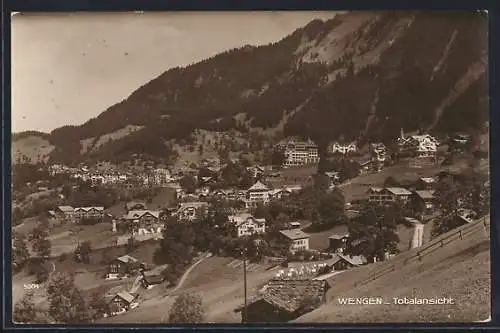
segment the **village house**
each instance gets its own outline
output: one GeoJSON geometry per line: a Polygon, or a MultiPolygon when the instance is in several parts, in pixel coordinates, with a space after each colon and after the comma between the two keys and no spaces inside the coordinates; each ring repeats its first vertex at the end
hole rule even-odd
{"type": "Polygon", "coordinates": [[[343,253],[347,245],[347,244],[349,237],[349,233],[347,232],[344,232],[340,233],[336,233],[329,236],[329,251],[335,252],[338,253],[343,253]]]}
{"type": "Polygon", "coordinates": [[[128,202],[125,204],[125,208],[127,213],[133,210],[147,210],[147,205],[144,203],[143,202],[131,201],[132,202],[128,202]]]}
{"type": "Polygon", "coordinates": [[[277,189],[271,190],[269,192],[269,199],[274,200],[278,200],[287,196],[291,195],[292,191],[285,188],[279,188],[281,189],[277,189]]]}
{"type": "Polygon", "coordinates": [[[210,176],[205,176],[201,177],[198,177],[198,185],[202,187],[205,187],[209,189],[217,183],[217,181],[216,177],[210,176]]]}
{"type": "Polygon", "coordinates": [[[289,251],[292,253],[303,250],[309,250],[309,240],[311,236],[299,229],[293,229],[289,230],[281,230],[280,233],[289,243],[289,251]]]}
{"type": "Polygon", "coordinates": [[[297,229],[301,227],[301,223],[297,221],[293,222],[288,222],[286,225],[287,229],[297,229]]]}
{"type": "Polygon", "coordinates": [[[435,191],[431,190],[419,190],[415,191],[412,197],[415,211],[422,215],[429,215],[435,212],[436,203],[436,199],[434,195],[435,191]]]}
{"type": "Polygon", "coordinates": [[[401,156],[406,156],[411,157],[410,162],[412,162],[416,165],[413,166],[419,166],[419,163],[431,162],[434,163],[437,161],[437,148],[439,144],[438,140],[434,137],[428,134],[416,135],[405,137],[403,130],[401,130],[401,136],[397,140],[401,156]]]}
{"type": "Polygon", "coordinates": [[[245,312],[243,306],[238,307],[234,312],[241,312],[242,316],[246,314],[246,318],[241,318],[246,322],[287,322],[315,309],[325,302],[326,293],[330,287],[326,281],[300,279],[296,280],[273,279],[261,290],[258,296],[250,300],[245,312]]]}
{"type": "Polygon", "coordinates": [[[333,264],[333,269],[336,271],[340,271],[348,269],[353,267],[357,267],[366,264],[366,260],[364,257],[360,256],[349,256],[338,253],[337,255],[337,259],[334,265],[333,264]]]}
{"type": "Polygon", "coordinates": [[[328,153],[332,154],[336,154],[336,153],[345,155],[357,152],[358,148],[356,142],[350,142],[352,143],[343,144],[338,142],[334,142],[329,144],[327,149],[328,153]]]}
{"type": "Polygon", "coordinates": [[[436,182],[436,178],[432,177],[422,177],[418,179],[414,186],[417,190],[434,190],[435,188],[436,182]]]}
{"type": "Polygon", "coordinates": [[[151,174],[152,178],[152,183],[157,186],[164,186],[173,180],[171,174],[169,170],[165,168],[157,168],[153,170],[151,174]]]}
{"type": "Polygon", "coordinates": [[[137,259],[129,255],[124,255],[113,260],[108,266],[108,272],[105,279],[117,279],[135,274],[143,267],[143,264],[137,259]]]}
{"type": "Polygon", "coordinates": [[[331,189],[335,188],[340,182],[340,173],[336,171],[329,171],[331,172],[326,172],[324,173],[325,175],[328,179],[328,188],[331,189]]]}
{"type": "Polygon", "coordinates": [[[246,206],[247,208],[251,208],[256,206],[260,203],[265,204],[269,202],[269,194],[271,189],[266,185],[259,181],[258,180],[255,184],[250,187],[247,191],[247,195],[246,206]]]}
{"type": "Polygon", "coordinates": [[[448,141],[449,146],[449,150],[453,152],[459,152],[465,150],[467,146],[471,141],[471,136],[467,134],[459,133],[452,135],[448,141]]]}
{"type": "Polygon", "coordinates": [[[121,292],[115,295],[112,299],[110,306],[111,310],[111,314],[114,315],[120,314],[134,308],[138,306],[138,295],[129,293],[125,291],[126,292],[121,292]]]}
{"type": "Polygon", "coordinates": [[[308,141],[300,141],[292,139],[276,145],[275,149],[278,150],[283,151],[285,158],[283,165],[285,167],[295,167],[299,166],[317,164],[319,160],[318,148],[316,144],[310,140],[308,141]]]}
{"type": "Polygon", "coordinates": [[[105,181],[103,176],[95,174],[90,176],[90,180],[91,186],[97,186],[103,184],[104,182],[105,181]]]}
{"type": "Polygon", "coordinates": [[[243,237],[250,236],[254,234],[260,234],[265,233],[266,229],[266,220],[263,218],[258,219],[253,217],[250,213],[241,213],[240,214],[228,216],[228,221],[236,226],[237,237],[243,237]]]}
{"type": "Polygon", "coordinates": [[[165,268],[162,265],[158,267],[148,271],[143,271],[142,274],[141,284],[145,289],[149,289],[156,285],[161,284],[165,281],[165,278],[161,271],[165,268]]]}
{"type": "Polygon", "coordinates": [[[155,233],[162,233],[163,227],[160,218],[161,211],[143,210],[130,210],[127,214],[123,216],[123,219],[128,226],[128,230],[130,230],[133,235],[141,235],[155,233]]]}
{"type": "Polygon", "coordinates": [[[178,183],[169,183],[167,187],[168,187],[174,190],[175,192],[175,199],[177,200],[182,198],[185,194],[185,192],[181,185],[178,183]]]}
{"type": "Polygon", "coordinates": [[[264,175],[265,171],[266,170],[262,167],[258,166],[251,166],[246,168],[247,172],[249,172],[250,176],[255,179],[255,178],[259,178],[264,175]]]}
{"type": "Polygon", "coordinates": [[[74,208],[70,206],[57,206],[55,210],[55,214],[56,218],[67,221],[71,220],[74,218],[75,214],[74,208]]]}
{"type": "Polygon", "coordinates": [[[395,187],[379,188],[373,187],[368,190],[368,201],[371,203],[382,205],[397,203],[401,203],[406,204],[409,200],[412,193],[406,189],[401,187],[395,187]]]}
{"type": "Polygon", "coordinates": [[[177,216],[179,220],[184,221],[192,221],[199,217],[207,216],[208,212],[208,208],[209,204],[206,202],[197,201],[195,202],[186,202],[180,203],[178,208],[174,215],[177,216]]]}
{"type": "Polygon", "coordinates": [[[104,207],[76,207],[78,208],[74,208],[74,216],[75,218],[84,219],[102,219],[104,216],[104,207]]]}

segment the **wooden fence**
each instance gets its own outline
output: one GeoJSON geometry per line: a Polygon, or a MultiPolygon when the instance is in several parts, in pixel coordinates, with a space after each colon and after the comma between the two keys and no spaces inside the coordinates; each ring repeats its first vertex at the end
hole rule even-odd
{"type": "Polygon", "coordinates": [[[368,278],[355,284],[357,286],[364,285],[381,277],[391,272],[396,271],[398,267],[405,266],[410,263],[416,261],[421,261],[426,256],[433,253],[437,250],[458,240],[462,240],[468,236],[483,231],[486,237],[489,237],[489,231],[490,221],[489,216],[480,219],[475,222],[466,225],[442,235],[421,247],[414,250],[410,250],[410,253],[402,254],[404,259],[397,257],[390,261],[383,267],[382,267],[370,274],[368,278]]]}

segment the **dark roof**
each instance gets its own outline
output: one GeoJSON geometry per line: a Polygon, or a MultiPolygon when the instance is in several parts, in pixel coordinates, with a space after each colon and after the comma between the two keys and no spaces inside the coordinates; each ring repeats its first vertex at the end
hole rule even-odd
{"type": "Polygon", "coordinates": [[[280,233],[286,237],[292,240],[294,240],[308,238],[311,236],[299,229],[292,229],[290,230],[281,230],[280,233]]]}
{"type": "Polygon", "coordinates": [[[329,238],[336,239],[340,239],[344,237],[348,237],[349,235],[349,231],[347,225],[340,225],[333,228],[332,233],[329,237],[329,238]]]}
{"type": "Polygon", "coordinates": [[[146,275],[145,274],[144,279],[148,284],[158,284],[162,283],[165,279],[162,275],[146,275]]]}
{"type": "Polygon", "coordinates": [[[126,292],[117,293],[115,297],[119,297],[126,301],[127,303],[131,303],[137,298],[137,294],[132,294],[128,292],[124,291],[126,292]]]}
{"type": "Polygon", "coordinates": [[[422,190],[420,191],[415,191],[415,194],[422,199],[433,199],[435,191],[429,190],[422,190]]]}
{"type": "Polygon", "coordinates": [[[271,304],[283,310],[291,313],[301,308],[302,302],[310,298],[322,301],[327,289],[327,285],[326,281],[310,280],[286,280],[276,279],[270,281],[267,285],[261,296],[262,299],[271,304]]]}
{"type": "Polygon", "coordinates": [[[349,263],[354,266],[357,266],[362,265],[366,263],[366,259],[362,256],[350,256],[339,254],[337,254],[340,259],[345,261],[349,263]]]}
{"type": "Polygon", "coordinates": [[[139,205],[140,206],[145,208],[147,207],[145,203],[141,202],[133,201],[131,202],[127,202],[126,204],[126,208],[127,210],[131,210],[135,207],[139,205]]]}

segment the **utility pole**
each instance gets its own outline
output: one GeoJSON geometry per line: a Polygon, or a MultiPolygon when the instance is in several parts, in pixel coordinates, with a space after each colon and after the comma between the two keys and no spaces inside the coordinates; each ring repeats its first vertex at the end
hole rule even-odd
{"type": "Polygon", "coordinates": [[[243,258],[244,281],[244,306],[243,310],[242,323],[246,323],[247,321],[247,276],[246,260],[247,250],[245,247],[242,252],[243,258]]]}

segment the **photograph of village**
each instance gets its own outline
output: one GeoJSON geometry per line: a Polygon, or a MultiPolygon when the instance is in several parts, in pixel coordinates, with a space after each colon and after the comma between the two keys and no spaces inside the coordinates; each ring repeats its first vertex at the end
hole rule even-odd
{"type": "Polygon", "coordinates": [[[484,322],[490,320],[490,201],[487,15],[479,12],[310,12],[226,12],[18,13],[12,16],[12,323],[74,324],[311,323],[399,323],[484,322]]]}

